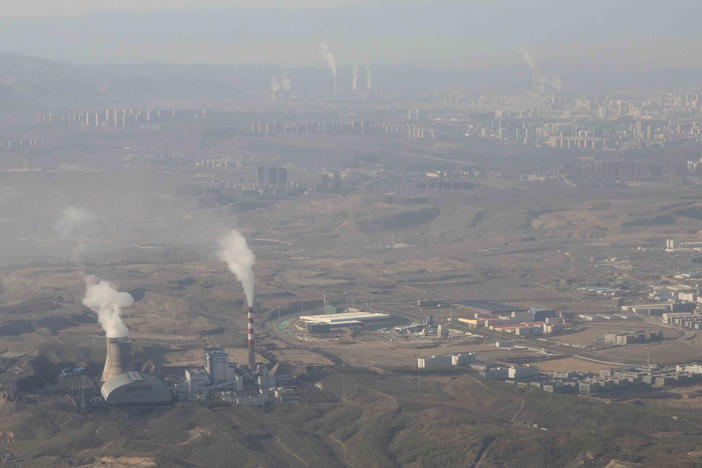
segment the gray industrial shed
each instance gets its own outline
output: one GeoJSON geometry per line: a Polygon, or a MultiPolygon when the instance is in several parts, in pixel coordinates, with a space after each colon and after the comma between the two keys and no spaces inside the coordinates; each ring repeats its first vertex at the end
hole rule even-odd
{"type": "Polygon", "coordinates": [[[115,376],[104,383],[101,389],[101,393],[107,404],[114,405],[164,404],[172,402],[172,397],[170,393],[163,384],[157,377],[143,374],[137,372],[131,371],[115,376]]]}

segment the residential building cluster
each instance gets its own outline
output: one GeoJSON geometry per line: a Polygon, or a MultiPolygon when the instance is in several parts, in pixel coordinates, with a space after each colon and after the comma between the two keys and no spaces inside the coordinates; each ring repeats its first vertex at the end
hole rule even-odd
{"type": "Polygon", "coordinates": [[[207,109],[203,107],[202,109],[137,109],[133,108],[107,109],[100,111],[81,111],[36,113],[36,121],[41,124],[47,126],[77,125],[90,128],[143,128],[157,125],[163,123],[207,118],[207,109]]]}

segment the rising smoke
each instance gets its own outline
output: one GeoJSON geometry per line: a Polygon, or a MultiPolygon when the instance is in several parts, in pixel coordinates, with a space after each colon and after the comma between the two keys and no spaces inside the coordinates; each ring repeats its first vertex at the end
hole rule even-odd
{"type": "Polygon", "coordinates": [[[133,297],[128,292],[119,292],[108,282],[104,280],[98,281],[96,277],[92,275],[85,276],[86,293],[83,299],[83,304],[97,314],[98,319],[108,338],[120,338],[128,336],[128,330],[122,321],[120,315],[122,308],[131,307],[134,302],[133,297]]]}
{"type": "Polygon", "coordinates": [[[61,213],[53,228],[63,237],[67,237],[73,234],[77,230],[85,227],[94,220],[94,216],[90,211],[83,207],[67,206],[61,213]]]}
{"type": "Polygon", "coordinates": [[[521,53],[522,57],[533,73],[534,77],[539,89],[543,90],[547,86],[554,90],[559,92],[562,91],[562,83],[561,78],[557,75],[548,75],[542,71],[533,57],[527,49],[523,49],[521,53]]]}
{"type": "Polygon", "coordinates": [[[335,89],[336,89],[337,75],[337,70],[336,63],[334,55],[330,50],[326,42],[322,41],[320,44],[320,49],[322,57],[326,62],[329,70],[333,77],[335,89]]]}
{"type": "Polygon", "coordinates": [[[243,235],[236,230],[232,230],[230,233],[220,238],[219,243],[220,248],[218,254],[219,259],[227,263],[229,269],[236,277],[240,282],[244,290],[248,306],[253,308],[254,290],[254,277],[253,266],[255,263],[255,256],[248,246],[246,240],[243,235]]]}
{"type": "Polygon", "coordinates": [[[358,70],[358,65],[354,64],[352,70],[352,91],[356,91],[357,90],[358,80],[358,74],[359,68],[358,70]]]}
{"type": "Polygon", "coordinates": [[[280,82],[281,86],[284,91],[289,92],[291,89],[291,80],[288,74],[287,73],[283,73],[281,77],[280,82]]]}
{"type": "Polygon", "coordinates": [[[281,85],[279,81],[274,77],[271,80],[270,89],[273,94],[276,94],[281,89],[281,85]]]}
{"type": "Polygon", "coordinates": [[[372,88],[372,75],[370,65],[366,66],[366,89],[370,91],[372,88]]]}

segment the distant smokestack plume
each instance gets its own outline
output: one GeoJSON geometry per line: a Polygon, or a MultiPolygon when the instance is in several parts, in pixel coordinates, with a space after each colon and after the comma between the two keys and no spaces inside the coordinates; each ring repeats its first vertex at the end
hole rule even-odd
{"type": "Polygon", "coordinates": [[[328,68],[332,75],[334,80],[334,90],[336,93],[337,83],[337,70],[336,63],[334,55],[330,50],[327,44],[323,40],[320,44],[320,49],[323,59],[326,60],[328,68]]]}
{"type": "Polygon", "coordinates": [[[352,70],[352,91],[356,91],[357,90],[358,78],[358,74],[359,68],[358,70],[358,65],[354,64],[352,70]]]}
{"type": "Polygon", "coordinates": [[[98,320],[105,332],[108,338],[123,338],[128,336],[128,330],[122,321],[120,315],[122,308],[132,306],[134,302],[133,298],[129,293],[123,292],[119,292],[108,282],[103,280],[98,281],[95,276],[89,275],[85,277],[86,293],[82,301],[84,305],[97,314],[98,320]]]}
{"type": "Polygon", "coordinates": [[[528,50],[524,50],[523,52],[522,50],[522,57],[532,71],[536,73],[540,73],[540,72],[537,65],[535,60],[533,58],[528,50]]]}
{"type": "Polygon", "coordinates": [[[240,282],[244,290],[248,306],[253,308],[254,296],[254,277],[253,266],[255,263],[255,257],[252,251],[248,247],[246,239],[237,230],[233,230],[218,241],[220,248],[218,254],[219,259],[227,263],[228,268],[240,282]]]}
{"type": "Polygon", "coordinates": [[[282,89],[289,92],[291,89],[291,80],[288,74],[287,73],[283,73],[283,74],[280,81],[282,89]]]}
{"type": "Polygon", "coordinates": [[[233,230],[219,240],[220,248],[218,255],[221,260],[227,263],[229,269],[241,283],[245,293],[248,307],[247,312],[249,365],[250,371],[255,371],[254,330],[253,308],[254,298],[254,279],[253,266],[255,263],[255,257],[252,251],[248,247],[246,239],[237,230],[233,230]]]}
{"type": "Polygon", "coordinates": [[[562,83],[561,78],[557,75],[547,75],[542,71],[533,57],[527,49],[524,49],[521,53],[523,59],[531,70],[534,76],[536,82],[542,90],[546,85],[557,91],[562,91],[562,83]]]}
{"type": "Polygon", "coordinates": [[[366,89],[370,91],[372,88],[372,75],[370,66],[366,66],[366,89]]]}
{"type": "Polygon", "coordinates": [[[94,216],[90,211],[83,207],[67,206],[61,213],[58,220],[54,223],[54,229],[63,237],[67,237],[74,233],[78,229],[83,228],[93,221],[94,216]]]}

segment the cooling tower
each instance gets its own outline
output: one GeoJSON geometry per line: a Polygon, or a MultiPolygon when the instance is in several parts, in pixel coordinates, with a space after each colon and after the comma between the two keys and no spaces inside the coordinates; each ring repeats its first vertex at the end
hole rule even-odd
{"type": "Polygon", "coordinates": [[[105,363],[101,381],[105,382],[118,375],[131,371],[131,346],[132,340],[126,337],[120,338],[114,338],[106,337],[107,351],[105,363]]]}
{"type": "Polygon", "coordinates": [[[248,320],[248,353],[249,351],[248,362],[250,371],[253,372],[256,370],[256,363],[254,345],[254,326],[253,311],[253,307],[249,307],[247,316],[248,320]]]}

